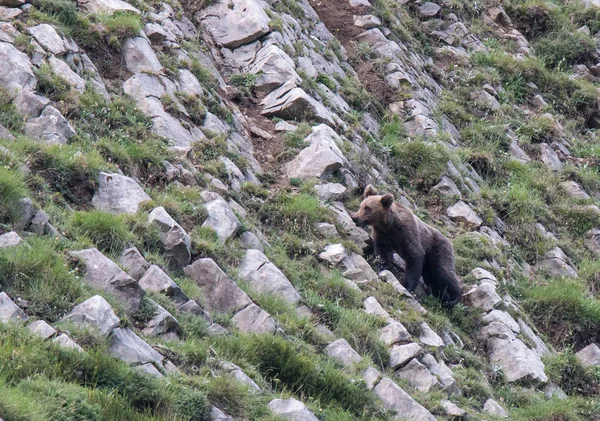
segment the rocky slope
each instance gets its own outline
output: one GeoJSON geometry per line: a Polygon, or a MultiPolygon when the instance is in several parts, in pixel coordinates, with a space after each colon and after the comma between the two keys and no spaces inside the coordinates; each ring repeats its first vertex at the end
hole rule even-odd
{"type": "Polygon", "coordinates": [[[0,0],[0,418],[8,420],[255,420],[458,419],[579,420],[600,419],[600,300],[600,201],[599,151],[595,131],[600,125],[599,67],[600,5],[593,1],[504,0],[483,2],[380,0],[227,0],[137,1],[107,0],[0,0]],[[413,297],[401,284],[404,262],[396,258],[393,271],[376,272],[368,232],[354,225],[348,213],[357,209],[363,187],[370,183],[390,193],[452,239],[465,292],[463,304],[448,312],[426,295],[425,286],[413,297]]]}

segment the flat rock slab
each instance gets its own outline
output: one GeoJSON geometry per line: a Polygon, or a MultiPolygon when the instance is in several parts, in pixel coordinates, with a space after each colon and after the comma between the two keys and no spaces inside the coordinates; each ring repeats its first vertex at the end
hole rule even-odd
{"type": "Polygon", "coordinates": [[[460,201],[447,209],[447,214],[450,219],[455,222],[463,224],[467,227],[471,229],[478,228],[483,222],[481,218],[477,215],[469,205],[462,201],[460,201]]]}
{"type": "Polygon", "coordinates": [[[387,347],[391,346],[399,342],[407,341],[411,339],[411,336],[407,329],[399,322],[395,321],[380,329],[379,332],[380,333],[379,338],[387,347]]]}
{"type": "Polygon", "coordinates": [[[27,326],[27,329],[34,334],[44,339],[48,339],[52,337],[57,333],[55,329],[43,320],[37,320],[27,326]]]}
{"type": "Polygon", "coordinates": [[[145,273],[139,281],[140,286],[146,290],[163,294],[175,301],[176,303],[183,304],[188,301],[188,297],[174,281],[159,267],[153,264],[145,273]]]}
{"type": "Polygon", "coordinates": [[[129,12],[140,15],[140,11],[128,3],[124,1],[120,0],[78,0],[78,4],[81,9],[86,12],[96,14],[112,15],[117,12],[129,12]]]}
{"type": "Polygon", "coordinates": [[[20,51],[10,43],[6,42],[0,42],[0,62],[3,64],[0,67],[0,87],[4,88],[12,99],[16,95],[18,91],[25,90],[33,90],[37,82],[37,79],[33,72],[32,65],[28,56],[20,51]]]}
{"type": "Polygon", "coordinates": [[[255,334],[274,334],[277,330],[277,325],[274,319],[265,311],[253,303],[238,312],[233,316],[232,321],[235,325],[242,333],[255,334]]]}
{"type": "Polygon", "coordinates": [[[426,366],[421,363],[416,359],[412,359],[407,365],[396,371],[395,375],[406,380],[411,387],[423,392],[428,392],[434,387],[438,386],[438,379],[430,373],[426,366]]]}
{"type": "Polygon", "coordinates": [[[8,296],[5,292],[0,292],[0,323],[7,323],[12,322],[17,323],[21,323],[29,319],[28,317],[21,308],[16,305],[8,296]]]}
{"type": "Polygon", "coordinates": [[[208,218],[203,222],[202,227],[208,227],[215,231],[220,241],[224,243],[236,233],[241,227],[241,223],[229,205],[224,199],[220,197],[207,203],[204,206],[208,214],[208,218]]]}
{"type": "Polygon", "coordinates": [[[120,264],[131,277],[137,280],[139,280],[150,266],[150,265],[144,258],[136,247],[132,247],[124,250],[120,258],[120,264]]]}
{"type": "Polygon", "coordinates": [[[435,417],[415,400],[407,393],[390,379],[384,377],[374,389],[375,392],[386,408],[394,411],[398,414],[397,419],[402,419],[412,421],[436,421],[435,417]]]}
{"type": "Polygon", "coordinates": [[[77,350],[75,351],[83,352],[83,349],[69,337],[65,334],[63,333],[57,337],[52,340],[52,342],[56,343],[62,347],[68,349],[77,350]]]}
{"type": "Polygon", "coordinates": [[[117,173],[109,173],[101,172],[98,177],[98,188],[92,200],[92,205],[97,209],[116,214],[136,214],[141,204],[151,200],[150,195],[149,197],[134,179],[117,173]]]}
{"type": "Polygon", "coordinates": [[[343,364],[345,366],[353,365],[360,362],[362,358],[348,343],[345,339],[340,339],[334,342],[333,342],[326,347],[324,351],[327,355],[343,364]]]}
{"type": "Polygon", "coordinates": [[[489,283],[482,283],[481,285],[472,289],[463,295],[463,301],[465,305],[480,308],[485,311],[489,311],[502,302],[501,297],[496,292],[495,286],[489,283]]]}
{"type": "Polygon", "coordinates": [[[28,31],[42,47],[51,53],[57,55],[64,54],[66,50],[62,39],[51,25],[45,24],[41,24],[36,26],[28,28],[28,31]]]}
{"type": "Polygon", "coordinates": [[[39,117],[29,119],[25,124],[24,131],[27,136],[39,141],[42,143],[51,145],[66,144],[70,138],[76,135],[76,131],[57,109],[48,104],[39,117]]]}
{"type": "Polygon", "coordinates": [[[12,231],[5,234],[0,235],[0,249],[3,248],[15,247],[16,246],[23,240],[21,238],[16,232],[12,231]]]}
{"type": "Polygon", "coordinates": [[[247,251],[238,268],[239,272],[239,277],[249,283],[251,288],[259,293],[269,293],[280,298],[289,304],[296,304],[301,301],[301,297],[294,287],[284,274],[259,250],[251,249],[247,251]]]}
{"type": "Polygon", "coordinates": [[[106,291],[114,295],[122,301],[126,306],[128,315],[136,313],[140,306],[144,291],[137,282],[121,269],[113,262],[96,249],[92,248],[83,250],[70,252],[70,255],[78,259],[85,267],[85,275],[84,280],[93,287],[106,291]]]}
{"type": "Polygon", "coordinates": [[[162,367],[163,356],[157,352],[128,328],[117,328],[112,332],[111,339],[111,343],[107,350],[110,355],[121,360],[133,365],[139,365],[147,363],[153,363],[159,367],[162,367]]]}
{"type": "Polygon", "coordinates": [[[494,400],[490,398],[484,403],[483,412],[484,412],[489,414],[495,417],[502,418],[508,418],[509,416],[505,409],[501,406],[494,400]]]}
{"type": "Polygon", "coordinates": [[[411,343],[404,345],[397,345],[393,346],[390,352],[390,357],[389,366],[394,369],[402,366],[409,362],[412,359],[417,357],[421,355],[424,351],[421,346],[415,343],[411,343]]]}
{"type": "Polygon", "coordinates": [[[272,413],[290,421],[318,421],[318,418],[300,401],[293,398],[287,399],[275,399],[268,403],[268,407],[272,413]]]}
{"type": "Polygon", "coordinates": [[[125,63],[128,70],[133,73],[140,73],[144,72],[149,73],[159,73],[163,68],[149,42],[145,38],[139,37],[127,39],[124,44],[123,47],[125,63]]]}
{"type": "Polygon", "coordinates": [[[65,316],[62,320],[77,325],[88,325],[97,328],[102,334],[107,335],[115,328],[119,325],[119,319],[115,314],[109,303],[100,295],[96,295],[76,306],[70,313],[65,316]]]}

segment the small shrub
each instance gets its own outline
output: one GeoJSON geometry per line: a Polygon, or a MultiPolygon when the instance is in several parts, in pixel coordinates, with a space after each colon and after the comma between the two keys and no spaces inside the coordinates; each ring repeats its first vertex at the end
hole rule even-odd
{"type": "Polygon", "coordinates": [[[76,233],[88,237],[96,245],[99,250],[115,254],[121,252],[131,242],[135,239],[132,233],[129,229],[125,220],[122,216],[113,214],[99,210],[94,210],[86,212],[77,212],[72,215],[71,225],[76,233]]]}
{"type": "Polygon", "coordinates": [[[259,72],[254,74],[250,73],[243,73],[235,74],[231,75],[230,79],[230,83],[237,88],[240,95],[245,98],[251,97],[253,94],[253,90],[255,86],[257,79],[261,76],[262,72],[259,72]]]}
{"type": "Polygon", "coordinates": [[[584,367],[579,361],[572,351],[568,350],[546,358],[544,362],[550,381],[556,384],[568,394],[579,394],[587,396],[593,396],[597,394],[600,388],[600,374],[589,368],[584,367]]]}
{"type": "Polygon", "coordinates": [[[316,79],[316,82],[324,85],[331,90],[334,91],[338,88],[336,84],[328,75],[324,74],[319,74],[316,79]]]}
{"type": "Polygon", "coordinates": [[[109,36],[114,36],[121,40],[135,36],[140,32],[143,26],[141,19],[137,14],[123,12],[125,13],[116,13],[112,15],[100,15],[100,22],[106,29],[109,36]]]}
{"type": "Polygon", "coordinates": [[[555,67],[562,66],[568,67],[574,64],[580,63],[591,57],[596,49],[595,41],[589,36],[579,31],[574,30],[571,28],[565,28],[558,31],[550,33],[546,36],[539,38],[533,45],[537,56],[541,57],[549,67],[555,67]]]}
{"type": "Polygon", "coordinates": [[[456,259],[456,268],[458,273],[463,277],[474,268],[481,265],[484,260],[491,260],[499,257],[501,253],[499,249],[492,244],[490,240],[483,236],[476,233],[465,233],[454,239],[453,243],[456,259]]]}
{"type": "Polygon", "coordinates": [[[297,233],[306,233],[313,232],[315,222],[331,221],[330,212],[321,206],[319,200],[313,195],[306,193],[295,194],[281,193],[264,204],[259,213],[259,216],[263,222],[287,230],[297,233]]]}
{"type": "Polygon", "coordinates": [[[446,170],[450,156],[445,147],[439,144],[420,140],[408,141],[398,142],[391,146],[390,160],[393,167],[401,177],[401,181],[406,185],[409,181],[423,187],[431,186],[437,182],[440,177],[446,170]]]}
{"type": "Polygon", "coordinates": [[[68,99],[71,88],[68,83],[54,72],[48,64],[44,63],[38,68],[34,69],[34,72],[37,78],[37,90],[43,95],[55,101],[63,101],[68,99]]]}
{"type": "Polygon", "coordinates": [[[13,132],[20,132],[24,125],[24,119],[10,99],[9,93],[4,89],[0,87],[0,125],[13,132]]]}

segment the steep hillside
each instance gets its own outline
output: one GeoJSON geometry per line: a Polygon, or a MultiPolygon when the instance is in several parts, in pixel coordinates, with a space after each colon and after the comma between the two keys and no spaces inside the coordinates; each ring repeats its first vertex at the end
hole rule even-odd
{"type": "Polygon", "coordinates": [[[0,421],[29,420],[496,420],[600,420],[600,277],[600,89],[600,3],[596,0],[413,1],[385,0],[0,0],[0,421]],[[368,183],[387,193],[451,239],[464,292],[462,303],[448,311],[429,295],[424,283],[411,295],[402,284],[406,263],[396,254],[392,270],[378,273],[370,235],[351,221],[368,183]]]}

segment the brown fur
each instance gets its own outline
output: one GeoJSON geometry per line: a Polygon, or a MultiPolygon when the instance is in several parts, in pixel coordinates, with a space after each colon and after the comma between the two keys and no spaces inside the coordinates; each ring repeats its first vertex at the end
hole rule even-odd
{"type": "Polygon", "coordinates": [[[364,190],[364,199],[358,211],[352,215],[353,221],[359,226],[371,225],[372,229],[372,235],[375,255],[380,258],[381,270],[388,269],[392,263],[394,251],[401,256],[406,263],[406,270],[404,281],[406,287],[410,292],[417,286],[421,275],[427,285],[431,288],[432,294],[439,298],[445,306],[451,307],[461,301],[462,292],[455,273],[453,249],[450,241],[437,230],[419,219],[407,208],[396,202],[391,194],[379,195],[374,187],[370,185],[364,190]]]}

